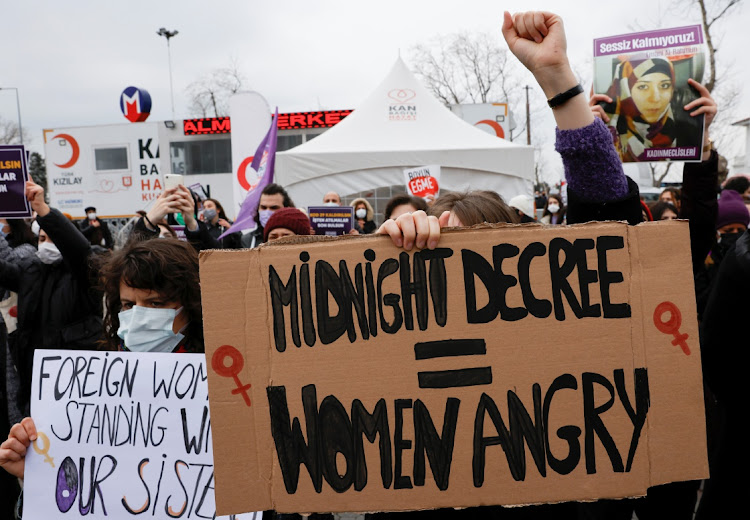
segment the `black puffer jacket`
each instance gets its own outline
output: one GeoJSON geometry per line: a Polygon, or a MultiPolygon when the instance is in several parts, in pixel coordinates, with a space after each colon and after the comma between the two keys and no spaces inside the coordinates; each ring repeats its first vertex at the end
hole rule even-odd
{"type": "Polygon", "coordinates": [[[52,264],[44,264],[37,261],[24,261],[12,264],[0,258],[0,285],[18,293],[18,317],[17,330],[8,338],[11,352],[21,380],[21,404],[24,408],[28,402],[32,373],[34,350],[39,349],[96,349],[97,341],[102,337],[102,298],[92,290],[89,275],[90,244],[78,229],[57,210],[53,209],[47,215],[36,220],[61,252],[63,259],[52,264]]]}

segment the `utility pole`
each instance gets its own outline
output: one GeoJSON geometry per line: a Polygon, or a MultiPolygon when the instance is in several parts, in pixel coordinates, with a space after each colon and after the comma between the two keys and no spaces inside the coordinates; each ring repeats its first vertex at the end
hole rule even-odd
{"type": "Polygon", "coordinates": [[[14,87],[0,87],[0,90],[15,90],[17,104],[18,126],[20,144],[23,145],[23,132],[21,120],[21,115],[18,88],[14,87]]]}
{"type": "Polygon", "coordinates": [[[165,37],[167,42],[168,50],[169,75],[170,79],[170,87],[171,101],[172,117],[173,121],[175,118],[174,100],[173,91],[172,70],[171,61],[171,56],[170,39],[178,34],[178,30],[169,31],[162,27],[157,31],[157,35],[165,37]]]}
{"type": "Polygon", "coordinates": [[[531,145],[530,122],[530,115],[529,92],[530,88],[528,85],[524,87],[526,91],[526,125],[527,141],[527,145],[531,145]]]}

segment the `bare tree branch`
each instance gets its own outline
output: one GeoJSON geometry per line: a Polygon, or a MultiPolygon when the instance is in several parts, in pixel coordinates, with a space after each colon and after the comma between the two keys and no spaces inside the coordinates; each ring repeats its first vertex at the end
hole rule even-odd
{"type": "MultiPolygon", "coordinates": [[[[14,121],[0,117],[0,144],[8,145],[11,144],[20,144],[21,141],[18,124],[14,121]]],[[[27,130],[23,128],[23,140],[27,142],[27,130]]]]}
{"type": "Polygon", "coordinates": [[[190,103],[190,112],[197,117],[222,117],[230,115],[228,101],[232,94],[236,93],[246,87],[247,80],[236,62],[232,60],[229,66],[216,69],[188,85],[186,90],[190,103]]]}
{"type": "Polygon", "coordinates": [[[458,104],[467,102],[480,103],[494,102],[508,99],[508,93],[513,90],[510,83],[512,77],[517,77],[517,68],[512,60],[508,60],[508,50],[500,47],[497,36],[483,33],[478,34],[456,33],[435,38],[427,45],[417,45],[412,50],[410,60],[416,74],[420,76],[429,90],[445,104],[458,104]]]}
{"type": "Polygon", "coordinates": [[[653,186],[658,188],[667,176],[672,167],[676,163],[670,162],[661,162],[655,163],[651,162],[653,163],[648,163],[652,179],[653,186]]]}
{"type": "MultiPolygon", "coordinates": [[[[528,83],[525,73],[510,56],[509,51],[501,45],[497,35],[486,33],[456,33],[436,37],[427,44],[421,44],[412,48],[410,59],[414,72],[420,77],[427,88],[445,105],[468,103],[488,103],[506,101],[519,126],[510,132],[509,139],[512,140],[524,133],[526,128],[525,115],[525,94],[523,86],[528,83]]],[[[534,90],[534,94],[531,98],[531,115],[537,115],[545,106],[540,97],[538,91],[534,90]]]]}
{"type": "Polygon", "coordinates": [[[714,43],[713,36],[711,30],[714,24],[727,14],[734,8],[740,4],[742,0],[724,0],[720,2],[713,1],[709,2],[705,0],[694,0],[701,14],[702,23],[704,31],[708,53],[710,70],[708,80],[703,83],[709,92],[713,92],[716,85],[717,78],[716,61],[716,54],[718,50],[714,43]],[[710,14],[709,9],[716,11],[716,14],[710,14]]]}

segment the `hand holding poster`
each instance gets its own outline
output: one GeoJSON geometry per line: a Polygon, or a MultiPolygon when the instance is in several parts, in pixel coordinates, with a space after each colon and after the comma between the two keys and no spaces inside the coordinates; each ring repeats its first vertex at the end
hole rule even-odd
{"type": "Polygon", "coordinates": [[[411,195],[425,199],[428,203],[434,201],[439,195],[440,165],[431,165],[410,169],[405,169],[404,173],[407,191],[411,195]]]}
{"type": "Polygon", "coordinates": [[[613,135],[614,143],[623,162],[676,160],[681,161],[700,161],[703,142],[703,115],[692,117],[683,107],[700,96],[688,82],[689,77],[698,82],[702,80],[705,64],[702,27],[697,25],[685,27],[635,33],[594,39],[595,68],[594,93],[608,96],[612,101],[598,100],[609,120],[608,125],[613,135]]]}
{"type": "Polygon", "coordinates": [[[25,184],[28,179],[26,156],[24,146],[17,146],[0,146],[0,218],[25,218],[31,216],[31,206],[25,195],[25,184]]]}
{"type": "MultiPolygon", "coordinates": [[[[147,354],[103,352],[38,350],[35,352],[31,409],[39,436],[26,455],[24,518],[98,518],[131,519],[145,512],[149,518],[215,518],[211,421],[208,408],[205,357],[198,354],[147,354]]],[[[260,519],[260,513],[237,516],[237,520],[260,519]]]]}
{"type": "Polygon", "coordinates": [[[376,511],[541,503],[644,495],[650,486],[708,476],[700,361],[687,222],[673,222],[628,226],[619,222],[548,228],[509,226],[446,232],[436,249],[408,252],[394,247],[387,236],[275,245],[252,250],[201,253],[201,282],[207,355],[212,357],[231,344],[244,366],[228,377],[221,365],[209,372],[215,441],[217,507],[220,513],[271,508],[280,512],[376,511]],[[225,320],[238,309],[250,309],[241,320],[225,320]],[[249,385],[251,407],[236,391],[249,385]]]}

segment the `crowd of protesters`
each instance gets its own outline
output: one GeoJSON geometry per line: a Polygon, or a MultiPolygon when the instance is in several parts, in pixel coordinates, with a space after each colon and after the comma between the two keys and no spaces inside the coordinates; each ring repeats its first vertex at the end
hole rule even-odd
{"type": "MultiPolygon", "coordinates": [[[[232,224],[217,199],[201,200],[183,185],[163,191],[148,211],[140,212],[115,238],[92,206],[80,227],[44,201],[43,189],[29,180],[25,193],[36,215],[33,225],[23,220],[0,220],[0,297],[6,302],[0,323],[0,360],[2,381],[0,411],[3,442],[0,451],[3,518],[10,518],[24,473],[24,455],[37,433],[28,412],[33,354],[36,349],[102,349],[137,352],[204,352],[197,251],[220,248],[253,248],[288,236],[312,234],[311,223],[281,185],[269,184],[261,191],[254,230],[221,237],[232,224]],[[175,238],[174,225],[184,226],[186,241],[175,238]]],[[[567,187],[566,198],[557,193],[507,194],[509,205],[499,193],[481,190],[444,194],[428,206],[424,200],[404,194],[393,197],[385,207],[384,220],[378,227],[371,203],[362,197],[352,201],[355,234],[381,233],[390,236],[395,247],[433,249],[438,245],[442,228],[491,223],[569,225],[591,221],[617,220],[636,225],[646,220],[689,219],[694,278],[702,327],[701,343],[709,421],[711,479],[705,482],[698,516],[712,519],[738,506],[740,480],[735,480],[739,437],[740,366],[728,353],[737,347],[748,305],[730,296],[750,285],[750,215],[746,205],[750,184],[740,179],[728,182],[718,198],[718,157],[707,139],[701,162],[686,164],[682,190],[668,189],[652,207],[642,204],[636,184],[623,173],[621,161],[603,120],[606,116],[594,96],[589,100],[577,92],[552,109],[558,127],[556,148],[563,158],[567,187]]],[[[644,499],[560,504],[509,509],[489,508],[432,512],[428,515],[473,518],[486,515],[510,518],[631,518],[634,510],[639,518],[693,518],[700,483],[690,482],[654,487],[644,499]]],[[[578,83],[565,57],[565,37],[559,16],[523,12],[512,19],[506,14],[502,31],[513,54],[530,70],[550,100],[578,83]]],[[[717,108],[706,88],[694,82],[700,97],[685,108],[692,116],[705,115],[706,137],[717,108]]],[[[323,204],[340,206],[343,198],[333,190],[322,197],[323,204]]],[[[401,515],[382,513],[372,517],[387,518],[401,515]]]]}

